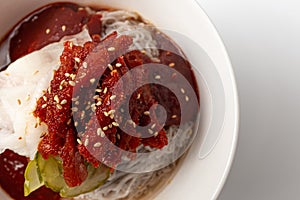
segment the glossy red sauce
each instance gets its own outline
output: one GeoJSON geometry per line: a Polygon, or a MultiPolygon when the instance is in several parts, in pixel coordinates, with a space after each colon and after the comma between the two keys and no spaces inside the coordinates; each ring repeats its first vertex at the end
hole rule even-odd
{"type": "MultiPolygon", "coordinates": [[[[114,33],[104,40],[98,35],[101,31],[100,15],[90,15],[75,4],[52,4],[32,13],[17,25],[13,32],[13,36],[10,42],[10,56],[13,61],[33,51],[41,48],[52,42],[59,41],[63,36],[75,34],[82,30],[83,25],[87,24],[89,32],[93,38],[93,42],[88,42],[82,47],[67,42],[60,58],[61,66],[55,73],[48,90],[44,95],[48,101],[41,97],[38,101],[35,115],[48,125],[49,134],[43,137],[37,150],[46,158],[53,156],[59,156],[63,159],[64,177],[70,187],[79,185],[85,180],[87,173],[85,165],[86,161],[91,163],[96,167],[101,164],[94,156],[98,155],[117,164],[121,157],[102,141],[97,135],[97,128],[94,124],[100,124],[102,128],[114,124],[114,120],[104,114],[111,110],[110,100],[112,87],[126,72],[139,65],[152,62],[150,58],[139,51],[134,51],[124,54],[133,41],[129,36],[117,37],[114,33]],[[71,112],[72,98],[77,92],[79,97],[78,102],[85,102],[79,106],[79,110],[84,110],[90,100],[96,95],[102,100],[102,104],[96,107],[94,111],[90,109],[86,111],[85,115],[96,113],[95,117],[85,117],[79,123],[84,124],[85,130],[80,130],[72,119],[71,112]],[[68,82],[72,81],[72,77],[65,77],[66,73],[79,75],[77,66],[82,67],[84,59],[89,67],[84,73],[88,75],[79,80],[82,87],[74,87],[68,82]],[[94,78],[98,80],[100,74],[99,66],[103,67],[104,74],[100,81],[102,92],[97,92],[84,89],[92,84],[90,80],[94,78]],[[121,67],[112,71],[105,67],[109,64],[122,63],[121,67]],[[84,131],[85,135],[81,138],[83,142],[89,137],[89,144],[78,143],[77,138],[84,131]],[[56,94],[60,100],[66,100],[66,104],[58,106],[55,100],[56,94]],[[117,47],[115,52],[106,51],[109,46],[117,47]],[[92,146],[99,142],[103,143],[102,147],[96,149],[92,146]],[[103,92],[103,88],[107,88],[107,92],[103,92]],[[63,79],[67,84],[62,84],[63,79]],[[79,63],[75,63],[79,57],[79,63]],[[117,59],[111,61],[112,57],[117,59]]],[[[140,88],[134,94],[130,102],[130,113],[135,124],[143,126],[149,124],[150,117],[142,114],[155,104],[159,103],[165,107],[168,116],[165,128],[172,125],[178,125],[180,121],[180,105],[173,93],[160,85],[151,84],[140,88]]],[[[0,157],[1,172],[0,179],[0,184],[14,199],[26,199],[23,195],[24,171],[26,167],[27,159],[10,151],[5,151],[0,157]],[[16,168],[15,163],[22,163],[22,167],[16,168]],[[8,166],[10,163],[9,169],[2,166],[8,166]]],[[[153,148],[162,149],[168,142],[165,129],[160,130],[156,135],[148,138],[142,138],[134,137],[122,132],[118,126],[113,126],[104,131],[105,136],[114,144],[125,150],[135,152],[137,147],[142,144],[153,148]]],[[[189,62],[174,53],[182,54],[175,44],[161,34],[155,36],[160,45],[159,49],[171,49],[176,53],[160,50],[160,63],[167,65],[174,63],[174,68],[186,77],[198,94],[197,84],[189,62]]],[[[42,188],[31,194],[28,199],[45,199],[45,193],[48,199],[59,199],[59,195],[46,188],[42,188]]],[[[188,118],[193,118],[198,111],[193,107],[187,105],[185,109],[190,111],[188,118]]],[[[124,99],[118,98],[118,107],[122,107],[124,99]]],[[[134,79],[144,79],[148,74],[141,74],[134,79]]],[[[120,96],[126,96],[125,88],[120,92],[120,96]]],[[[176,85],[176,76],[172,80],[176,85]]],[[[83,115],[79,112],[74,115],[83,115]]]]}

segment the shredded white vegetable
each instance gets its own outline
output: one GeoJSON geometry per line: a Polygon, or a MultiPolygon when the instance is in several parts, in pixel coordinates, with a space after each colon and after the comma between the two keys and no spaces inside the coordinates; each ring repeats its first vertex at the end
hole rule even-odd
{"type": "MultiPolygon", "coordinates": [[[[153,187],[162,181],[166,182],[176,166],[177,164],[173,163],[167,167],[161,169],[156,171],[145,173],[130,173],[119,171],[115,171],[105,184],[99,188],[92,192],[85,194],[79,196],[74,199],[105,200],[110,200],[133,199],[139,199],[143,195],[148,192],[153,187]]],[[[181,152],[181,148],[184,148],[184,144],[190,141],[189,140],[193,130],[193,123],[191,122],[183,125],[181,130],[174,126],[169,128],[167,132],[169,144],[173,144],[174,145],[169,145],[162,149],[160,154],[156,155],[155,157],[150,154],[148,159],[154,163],[158,162],[175,157],[181,152]],[[174,138],[175,133],[180,136],[176,138],[176,142],[171,142],[174,138]]],[[[145,162],[141,159],[138,158],[131,161],[130,164],[132,167],[137,166],[141,166],[145,162]]],[[[148,148],[141,148],[140,151],[146,150],[150,151],[154,151],[154,149],[148,148]]],[[[155,164],[152,165],[156,166],[155,164]]]]}
{"type": "Polygon", "coordinates": [[[101,11],[102,17],[102,25],[103,29],[102,36],[104,37],[112,32],[116,31],[121,34],[132,36],[133,40],[133,43],[129,50],[144,50],[148,56],[154,59],[159,55],[157,48],[157,42],[154,40],[151,32],[153,31],[154,27],[148,24],[147,25],[139,20],[140,16],[136,13],[123,10],[116,11],[101,11]]]}

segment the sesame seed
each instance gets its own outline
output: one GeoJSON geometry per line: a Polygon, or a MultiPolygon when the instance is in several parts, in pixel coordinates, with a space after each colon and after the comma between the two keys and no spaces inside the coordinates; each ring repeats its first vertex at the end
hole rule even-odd
{"type": "Polygon", "coordinates": [[[65,73],[65,76],[68,77],[71,75],[69,73],[65,73]]]}
{"type": "Polygon", "coordinates": [[[67,100],[65,99],[63,99],[60,104],[63,105],[67,103],[67,100]]]}
{"type": "Polygon", "coordinates": [[[116,67],[121,67],[123,65],[120,63],[116,63],[116,67]]]}
{"type": "Polygon", "coordinates": [[[46,101],[47,101],[47,97],[45,96],[43,96],[43,100],[46,101]]]}
{"type": "Polygon", "coordinates": [[[89,110],[90,109],[90,105],[87,105],[85,108],[85,110],[89,110]]]}
{"type": "Polygon", "coordinates": [[[102,89],[96,89],[95,91],[100,93],[101,91],[102,93],[102,89]]]}
{"type": "Polygon", "coordinates": [[[156,75],[155,78],[157,80],[158,80],[162,77],[160,75],[156,75]]]}
{"type": "Polygon", "coordinates": [[[63,88],[63,86],[61,85],[59,85],[59,90],[62,90],[63,88]]]}
{"type": "Polygon", "coordinates": [[[108,130],[108,127],[106,126],[104,127],[103,128],[104,131],[108,130]]]}
{"type": "Polygon", "coordinates": [[[153,134],[153,130],[149,129],[148,130],[149,134],[153,134]]]}
{"type": "Polygon", "coordinates": [[[73,101],[77,101],[79,98],[79,96],[76,97],[71,99],[73,101]]]}
{"type": "Polygon", "coordinates": [[[72,119],[69,119],[67,123],[67,125],[70,125],[72,121],[72,119]]]}
{"type": "Polygon", "coordinates": [[[112,122],[112,125],[118,127],[120,125],[116,122],[112,122]]]}
{"type": "Polygon", "coordinates": [[[61,28],[63,32],[66,31],[66,26],[64,24],[61,28]]]}
{"type": "Polygon", "coordinates": [[[124,113],[124,109],[122,108],[119,110],[123,113],[124,113]]]}
{"type": "Polygon", "coordinates": [[[158,132],[155,132],[154,135],[155,137],[158,136],[158,132]]]}
{"type": "Polygon", "coordinates": [[[51,30],[48,28],[47,30],[46,28],[46,32],[45,30],[46,34],[49,34],[51,30]]]}
{"type": "Polygon", "coordinates": [[[81,115],[81,119],[83,119],[85,116],[85,111],[82,111],[81,115]]]}
{"type": "Polygon", "coordinates": [[[74,126],[77,127],[78,126],[78,122],[76,122],[78,121],[74,122],[74,126]]]}
{"type": "Polygon", "coordinates": [[[107,87],[105,87],[103,91],[104,94],[108,93],[107,92],[107,87]]]}
{"type": "Polygon", "coordinates": [[[100,136],[103,138],[104,136],[105,138],[105,133],[102,131],[100,136]]]}
{"type": "Polygon", "coordinates": [[[73,46],[73,42],[70,42],[69,45],[72,49],[73,46]]]}
{"type": "Polygon", "coordinates": [[[97,135],[100,136],[102,132],[103,132],[101,128],[98,128],[97,131],[97,135]]]}
{"type": "Polygon", "coordinates": [[[120,134],[117,134],[117,139],[120,140],[121,139],[120,134]]]}
{"type": "Polygon", "coordinates": [[[89,142],[89,139],[86,139],[84,143],[84,146],[88,146],[89,142]]]}
{"type": "Polygon", "coordinates": [[[112,128],[112,124],[109,124],[108,127],[111,128],[112,128]]]}
{"type": "Polygon", "coordinates": [[[116,97],[116,95],[112,95],[110,98],[110,100],[114,100],[116,97]]]}
{"type": "Polygon", "coordinates": [[[55,94],[54,99],[56,102],[57,103],[61,102],[59,100],[59,98],[57,94],[56,96],[55,94]]]}
{"type": "Polygon", "coordinates": [[[92,146],[96,147],[100,147],[101,145],[101,143],[99,142],[96,143],[92,146]]]}
{"type": "Polygon", "coordinates": [[[61,85],[65,85],[63,84],[67,81],[63,80],[62,80],[60,84],[61,85]]]}
{"type": "Polygon", "coordinates": [[[22,103],[20,99],[17,99],[18,105],[22,105],[20,104],[22,103]]]}
{"type": "Polygon", "coordinates": [[[137,95],[137,99],[140,99],[141,95],[139,92],[137,95]]]}
{"type": "Polygon", "coordinates": [[[40,124],[41,122],[41,120],[38,116],[37,118],[37,123],[40,124]]]}
{"type": "Polygon", "coordinates": [[[79,139],[77,139],[77,143],[81,145],[82,145],[82,141],[79,139]]]}
{"type": "Polygon", "coordinates": [[[37,70],[32,74],[35,75],[39,73],[39,70],[37,70]]]}
{"type": "Polygon", "coordinates": [[[172,115],[171,118],[173,119],[177,118],[177,115],[172,115]]]}
{"type": "Polygon", "coordinates": [[[76,76],[75,74],[70,74],[71,79],[74,80],[75,80],[76,76]]]}
{"type": "Polygon", "coordinates": [[[78,63],[81,61],[80,58],[76,57],[74,58],[75,62],[79,62],[78,63]]]}
{"type": "Polygon", "coordinates": [[[151,129],[154,129],[156,126],[156,124],[153,124],[151,127],[151,129]]]}
{"type": "Polygon", "coordinates": [[[99,97],[99,95],[95,95],[94,97],[93,95],[93,99],[98,99],[99,97]]]}
{"type": "Polygon", "coordinates": [[[48,93],[51,94],[51,87],[48,88],[48,93]]]}
{"type": "Polygon", "coordinates": [[[87,67],[87,63],[85,62],[83,62],[82,65],[85,70],[87,67]]]}
{"type": "Polygon", "coordinates": [[[43,104],[42,107],[42,108],[46,108],[47,106],[47,104],[43,104]]]}
{"type": "Polygon", "coordinates": [[[170,62],[169,67],[174,67],[175,65],[175,63],[171,63],[170,62]]]}
{"type": "Polygon", "coordinates": [[[150,112],[149,111],[145,111],[144,114],[145,115],[150,115],[150,112]]]}
{"type": "Polygon", "coordinates": [[[55,106],[59,109],[62,109],[62,106],[59,104],[58,104],[55,106]]]}
{"type": "Polygon", "coordinates": [[[96,106],[100,106],[102,103],[103,102],[99,101],[96,103],[96,106]]]}
{"type": "Polygon", "coordinates": [[[69,83],[68,81],[69,85],[74,86],[77,84],[73,81],[69,81],[69,83]]]}
{"type": "Polygon", "coordinates": [[[108,68],[112,71],[113,71],[113,66],[110,64],[108,64],[108,68]]]}
{"type": "Polygon", "coordinates": [[[114,114],[111,114],[110,117],[112,119],[114,119],[114,114]]]}
{"type": "Polygon", "coordinates": [[[93,84],[96,80],[97,79],[94,78],[90,79],[90,83],[93,84]]]}
{"type": "Polygon", "coordinates": [[[146,51],[144,50],[139,51],[144,54],[146,54],[146,51]]]}
{"type": "Polygon", "coordinates": [[[110,47],[106,50],[111,51],[115,51],[115,47],[110,47]]]}
{"type": "Polygon", "coordinates": [[[115,113],[115,110],[110,110],[109,112],[108,110],[108,115],[110,115],[115,113]]]}
{"type": "Polygon", "coordinates": [[[106,117],[109,116],[108,112],[104,111],[104,114],[106,117]]]}
{"type": "Polygon", "coordinates": [[[25,100],[28,101],[30,100],[30,95],[28,94],[25,100]]]}
{"type": "Polygon", "coordinates": [[[78,108],[77,107],[73,107],[70,109],[74,112],[77,112],[78,110],[78,108]]]}
{"type": "Polygon", "coordinates": [[[184,94],[185,94],[185,91],[182,87],[181,89],[181,93],[184,94]]]}
{"type": "Polygon", "coordinates": [[[187,96],[185,96],[186,103],[187,102],[189,101],[189,97],[187,96]]]}
{"type": "Polygon", "coordinates": [[[79,105],[79,101],[75,101],[74,105],[75,103],[75,105],[79,105]]]}

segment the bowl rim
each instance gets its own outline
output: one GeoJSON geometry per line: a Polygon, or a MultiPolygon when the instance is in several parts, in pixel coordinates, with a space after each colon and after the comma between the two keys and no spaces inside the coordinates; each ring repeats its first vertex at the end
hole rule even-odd
{"type": "Polygon", "coordinates": [[[223,50],[224,55],[230,67],[229,68],[229,75],[230,75],[233,92],[234,110],[234,120],[235,118],[234,124],[233,137],[231,149],[224,171],[223,176],[221,179],[213,197],[213,199],[217,199],[217,198],[220,194],[226,182],[230,172],[231,172],[237,149],[238,145],[239,134],[240,124],[240,106],[238,89],[236,79],[236,77],[230,57],[228,53],[227,48],[221,35],[213,21],[209,16],[205,10],[203,8],[198,0],[194,0],[199,7],[207,18],[214,30],[216,34],[215,34],[217,38],[220,42],[219,42],[223,50]]]}

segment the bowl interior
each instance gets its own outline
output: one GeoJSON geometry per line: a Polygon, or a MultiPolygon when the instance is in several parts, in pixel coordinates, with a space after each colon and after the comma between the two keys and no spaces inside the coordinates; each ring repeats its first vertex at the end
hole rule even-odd
{"type": "MultiPolygon", "coordinates": [[[[186,198],[188,193],[188,199],[210,199],[216,197],[222,187],[228,173],[234,153],[237,139],[238,117],[238,104],[235,83],[230,63],[224,46],[215,29],[205,14],[194,0],[180,1],[167,0],[161,1],[131,0],[124,1],[116,0],[111,0],[108,2],[104,0],[75,0],[71,1],[83,5],[93,5],[109,7],[120,8],[137,11],[145,18],[149,20],[178,43],[186,54],[194,68],[199,86],[200,90],[201,114],[197,138],[174,180],[159,195],[156,199],[177,199],[186,198]],[[189,188],[189,186],[194,184],[200,189],[189,188]]],[[[2,15],[2,19],[0,22],[0,37],[2,37],[23,17],[34,10],[46,4],[57,1],[49,0],[40,1],[30,0],[24,1],[20,0],[2,1],[0,8],[2,15]]],[[[6,199],[5,195],[0,189],[0,199],[6,199]]]]}

